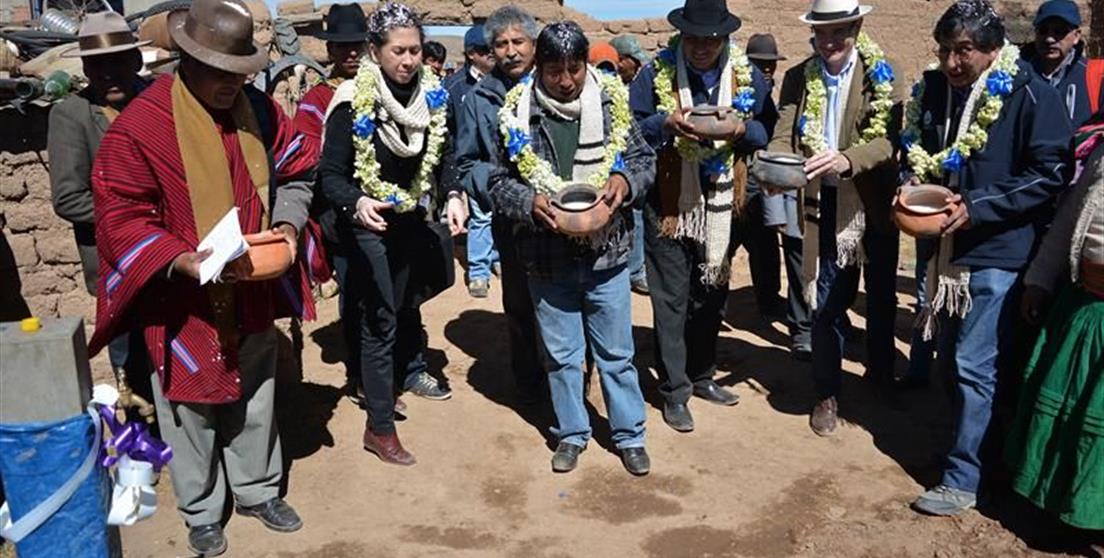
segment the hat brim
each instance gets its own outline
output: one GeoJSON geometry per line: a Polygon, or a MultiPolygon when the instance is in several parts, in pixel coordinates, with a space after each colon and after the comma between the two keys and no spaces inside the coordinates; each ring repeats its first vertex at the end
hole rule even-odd
{"type": "Polygon", "coordinates": [[[1072,19],[1072,17],[1065,14],[1053,13],[1049,14],[1040,14],[1035,17],[1033,21],[1032,27],[1037,29],[1044,22],[1049,19],[1058,19],[1075,28],[1079,28],[1082,23],[1081,21],[1072,19]]]}
{"type": "Polygon", "coordinates": [[[140,47],[150,45],[152,41],[146,40],[127,44],[88,50],[80,50],[79,43],[74,45],[69,49],[62,53],[60,57],[67,58],[79,58],[110,54],[139,49],[140,47]]]}
{"type": "Polygon", "coordinates": [[[749,59],[753,60],[776,61],[783,61],[788,59],[787,57],[779,54],[759,53],[749,53],[745,55],[749,59]]]}
{"type": "Polygon", "coordinates": [[[684,34],[693,36],[706,37],[715,37],[728,35],[734,32],[740,28],[742,24],[740,18],[730,13],[723,19],[718,22],[706,25],[698,24],[688,21],[685,17],[684,12],[684,8],[677,8],[668,14],[667,20],[677,29],[684,34]]]}
{"type": "Polygon", "coordinates": [[[803,23],[814,26],[832,25],[842,23],[854,21],[861,19],[872,11],[874,7],[867,5],[860,5],[856,14],[830,19],[826,19],[816,18],[813,12],[807,12],[798,18],[803,23]]]}
{"type": "Polygon", "coordinates": [[[357,43],[369,41],[369,32],[357,33],[331,33],[324,31],[315,35],[316,38],[327,42],[344,43],[357,43]]]}
{"type": "Polygon", "coordinates": [[[170,36],[179,48],[184,52],[209,66],[228,72],[241,75],[249,75],[257,73],[267,67],[269,63],[268,53],[258,41],[252,40],[255,53],[248,55],[234,55],[218,52],[203,45],[194,40],[184,32],[184,21],[187,16],[187,10],[179,10],[170,14],[168,18],[168,24],[170,36]]]}

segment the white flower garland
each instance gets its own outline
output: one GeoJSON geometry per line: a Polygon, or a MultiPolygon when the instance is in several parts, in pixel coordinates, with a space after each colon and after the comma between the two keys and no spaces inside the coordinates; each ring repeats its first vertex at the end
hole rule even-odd
{"type": "MultiPolygon", "coordinates": [[[[521,123],[517,117],[518,103],[526,87],[531,86],[533,78],[524,80],[507,93],[503,107],[499,111],[499,126],[504,139],[510,161],[515,164],[522,178],[539,193],[553,196],[567,185],[552,168],[551,164],[537,156],[533,149],[528,133],[528,123],[521,123]]],[[[604,158],[598,169],[585,181],[596,188],[603,188],[611,172],[624,169],[623,154],[628,145],[632,121],[628,91],[618,76],[597,72],[600,77],[602,89],[611,100],[611,129],[604,158]]]]}
{"type": "MultiPolygon", "coordinates": [[[[677,96],[677,49],[681,47],[679,41],[681,35],[675,34],[669,41],[667,47],[659,52],[654,62],[656,73],[654,81],[655,94],[658,101],[657,110],[671,115],[678,111],[679,103],[677,96]]],[[[740,119],[746,120],[753,117],[754,95],[752,72],[748,57],[734,45],[729,44],[729,58],[732,62],[733,72],[736,86],[733,93],[733,105],[740,119]]],[[[732,141],[727,141],[720,148],[709,147],[680,136],[675,138],[675,145],[682,157],[694,163],[699,163],[708,159],[727,162],[733,155],[732,141]]]]}
{"type": "Polygon", "coordinates": [[[984,148],[988,139],[987,129],[999,118],[1004,98],[1012,93],[1013,81],[1019,70],[1017,61],[1020,57],[1020,51],[1015,45],[1006,44],[1001,50],[997,60],[974,84],[975,90],[980,90],[980,96],[970,124],[963,137],[958,137],[952,145],[933,155],[928,153],[920,144],[921,133],[920,124],[922,109],[921,104],[926,84],[923,75],[913,87],[911,98],[906,113],[906,124],[902,139],[903,148],[907,150],[907,160],[915,175],[922,181],[940,179],[944,171],[958,172],[973,152],[984,148]]]}
{"type": "MultiPolygon", "coordinates": [[[[856,48],[867,70],[864,79],[869,78],[874,84],[874,97],[870,105],[874,111],[855,145],[861,145],[887,134],[887,128],[891,110],[894,104],[892,97],[892,83],[895,77],[892,67],[886,60],[883,50],[864,32],[860,32],[856,40],[856,48]]],[[[799,129],[802,144],[809,148],[815,155],[828,149],[823,129],[824,117],[827,106],[827,88],[824,82],[822,63],[819,57],[814,57],[805,64],[806,96],[805,109],[799,120],[799,129]]]]}
{"type": "Polygon", "coordinates": [[[434,171],[440,161],[447,133],[447,110],[448,92],[440,84],[439,78],[430,71],[420,70],[420,90],[425,93],[431,116],[428,129],[426,149],[419,168],[409,189],[404,189],[393,183],[382,180],[373,140],[376,127],[374,121],[377,115],[379,88],[387,85],[378,82],[374,69],[375,63],[364,58],[356,75],[356,91],[352,104],[354,112],[353,139],[355,150],[355,165],[354,176],[360,183],[363,190],[373,199],[392,203],[396,212],[407,212],[416,208],[420,199],[432,189],[434,182],[434,171]]]}

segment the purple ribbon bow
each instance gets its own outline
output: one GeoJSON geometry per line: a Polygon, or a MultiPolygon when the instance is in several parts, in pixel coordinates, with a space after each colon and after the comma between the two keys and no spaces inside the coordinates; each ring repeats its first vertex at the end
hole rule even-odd
{"type": "Polygon", "coordinates": [[[159,470],[171,460],[173,453],[171,448],[164,442],[152,436],[144,424],[137,422],[120,423],[116,416],[114,406],[100,406],[99,411],[113,437],[103,440],[102,456],[101,463],[103,467],[112,467],[124,454],[133,460],[148,462],[152,464],[155,470],[159,470]]]}

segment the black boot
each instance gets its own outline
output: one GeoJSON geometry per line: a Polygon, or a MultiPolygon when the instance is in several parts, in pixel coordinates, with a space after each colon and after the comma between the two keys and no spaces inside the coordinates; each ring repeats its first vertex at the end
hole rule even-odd
{"type": "Polygon", "coordinates": [[[235,509],[239,515],[256,517],[268,528],[274,531],[288,533],[299,530],[302,526],[302,521],[293,508],[280,498],[273,498],[261,504],[250,506],[235,505],[235,509]]]}
{"type": "Polygon", "coordinates": [[[199,556],[204,558],[218,556],[226,552],[228,545],[221,526],[218,522],[213,524],[191,527],[189,528],[188,545],[190,551],[199,556]]]}

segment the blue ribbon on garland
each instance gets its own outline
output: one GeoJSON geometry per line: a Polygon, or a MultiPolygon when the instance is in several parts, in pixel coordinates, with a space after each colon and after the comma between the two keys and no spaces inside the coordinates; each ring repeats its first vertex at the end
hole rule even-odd
{"type": "Polygon", "coordinates": [[[372,119],[366,115],[362,115],[353,123],[353,131],[358,137],[363,139],[371,136],[375,132],[376,127],[372,119]]]}

